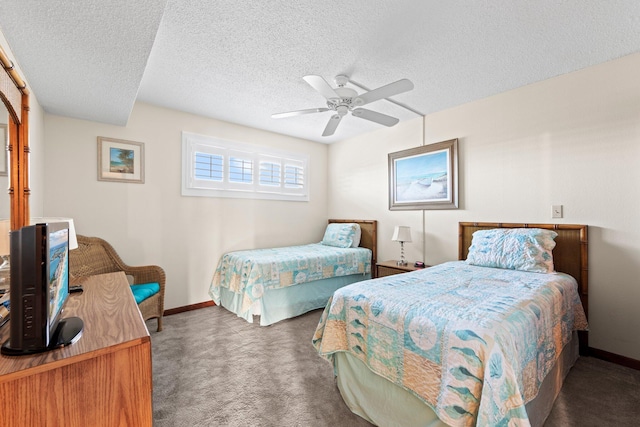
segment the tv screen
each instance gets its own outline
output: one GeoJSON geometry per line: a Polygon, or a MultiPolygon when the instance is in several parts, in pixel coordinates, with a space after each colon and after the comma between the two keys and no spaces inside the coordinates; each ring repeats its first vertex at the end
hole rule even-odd
{"type": "Polygon", "coordinates": [[[69,226],[67,222],[53,222],[27,226],[11,233],[11,273],[10,292],[11,314],[10,339],[2,345],[2,354],[13,355],[30,354],[49,350],[73,343],[79,338],[83,328],[83,324],[80,318],[62,318],[64,306],[69,297],[69,226]]]}
{"type": "Polygon", "coordinates": [[[59,320],[64,305],[69,295],[69,277],[68,273],[69,263],[68,257],[69,253],[69,232],[68,228],[57,229],[51,225],[47,228],[48,234],[49,258],[48,262],[49,292],[50,297],[48,318],[50,332],[59,320]]]}

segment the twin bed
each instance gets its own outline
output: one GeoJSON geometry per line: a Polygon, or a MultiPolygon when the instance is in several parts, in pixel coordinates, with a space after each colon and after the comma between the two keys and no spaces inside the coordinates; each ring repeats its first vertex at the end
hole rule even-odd
{"type": "Polygon", "coordinates": [[[222,256],[209,291],[215,302],[250,322],[258,315],[263,326],[319,308],[325,308],[312,340],[319,354],[333,364],[339,391],[351,410],[374,424],[382,426],[468,426],[477,425],[542,426],[550,411],[566,376],[582,351],[587,349],[588,270],[587,253],[587,225],[474,223],[459,223],[459,260],[404,274],[369,280],[376,258],[376,221],[330,220],[324,241],[332,224],[359,224],[362,234],[360,244],[369,258],[356,255],[358,248],[346,247],[333,254],[331,263],[326,264],[317,253],[335,249],[317,244],[296,247],[235,252],[222,256]]]}
{"type": "Polygon", "coordinates": [[[261,326],[269,325],[325,306],[334,291],[349,284],[370,279],[375,266],[377,250],[377,220],[330,219],[322,242],[298,246],[230,252],[222,256],[215,271],[209,292],[214,302],[253,324],[253,316],[259,316],[261,326]]]}
{"type": "Polygon", "coordinates": [[[577,330],[586,330],[587,288],[587,227],[579,225],[460,223],[459,260],[423,270],[354,284],[336,291],[325,308],[312,341],[319,354],[333,363],[338,388],[344,400],[353,412],[379,426],[506,425],[542,425],[550,412],[565,377],[578,356],[577,330]]]}

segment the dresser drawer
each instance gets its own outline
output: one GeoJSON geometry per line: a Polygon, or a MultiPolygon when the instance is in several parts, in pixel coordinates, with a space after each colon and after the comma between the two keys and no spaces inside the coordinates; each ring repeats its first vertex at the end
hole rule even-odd
{"type": "Polygon", "coordinates": [[[385,266],[378,266],[377,269],[377,277],[384,277],[407,272],[407,271],[389,267],[385,266]]]}

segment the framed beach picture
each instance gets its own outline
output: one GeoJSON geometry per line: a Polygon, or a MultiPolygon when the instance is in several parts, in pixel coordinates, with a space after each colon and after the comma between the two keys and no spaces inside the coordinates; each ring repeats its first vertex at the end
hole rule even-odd
{"type": "Polygon", "coordinates": [[[0,124],[0,176],[8,176],[8,158],[7,145],[8,141],[7,124],[0,124]]]}
{"type": "Polygon", "coordinates": [[[98,181],[109,181],[139,183],[144,183],[144,145],[143,143],[104,137],[98,137],[98,181]]]}
{"type": "Polygon", "coordinates": [[[458,178],[457,139],[450,140],[388,154],[389,170],[389,210],[396,210],[458,209],[458,178]]]}

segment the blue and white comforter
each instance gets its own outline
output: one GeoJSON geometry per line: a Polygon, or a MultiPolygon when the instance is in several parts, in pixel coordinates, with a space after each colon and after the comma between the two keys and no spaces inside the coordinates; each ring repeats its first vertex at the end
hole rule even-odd
{"type": "Polygon", "coordinates": [[[249,311],[252,303],[261,298],[267,289],[274,289],[333,277],[371,273],[371,250],[364,248],[341,248],[318,244],[229,252],[221,258],[215,271],[210,288],[209,293],[216,304],[220,304],[220,292],[221,286],[239,294],[244,294],[241,313],[249,311]]]}
{"type": "Polygon", "coordinates": [[[543,274],[473,266],[461,261],[446,263],[420,271],[357,283],[337,290],[325,309],[312,342],[320,354],[330,360],[335,352],[344,351],[356,356],[375,373],[412,392],[429,405],[445,423],[456,426],[485,425],[530,425],[524,405],[536,396],[541,383],[570,339],[573,330],[587,329],[586,318],[579,297],[575,279],[562,273],[543,274]]]}

